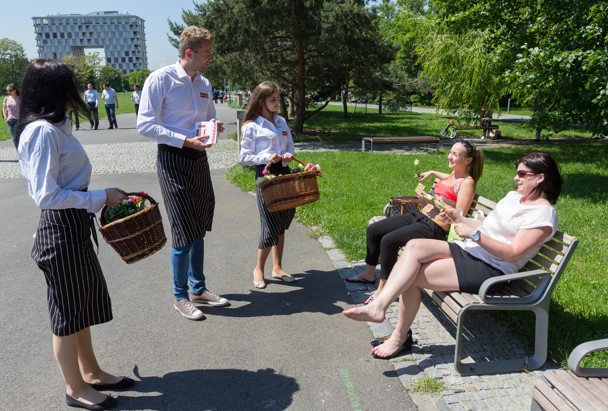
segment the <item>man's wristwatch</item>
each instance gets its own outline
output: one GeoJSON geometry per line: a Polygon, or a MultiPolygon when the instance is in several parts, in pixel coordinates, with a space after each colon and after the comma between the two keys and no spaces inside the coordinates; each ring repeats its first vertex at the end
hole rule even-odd
{"type": "Polygon", "coordinates": [[[480,232],[478,229],[471,237],[472,241],[477,242],[480,240],[480,232]]]}

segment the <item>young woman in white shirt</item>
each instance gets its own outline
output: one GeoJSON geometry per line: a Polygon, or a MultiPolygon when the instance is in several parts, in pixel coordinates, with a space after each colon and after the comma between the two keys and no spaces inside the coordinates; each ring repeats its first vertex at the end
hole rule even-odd
{"type": "Polygon", "coordinates": [[[375,358],[388,359],[410,349],[412,345],[412,337],[410,327],[414,320],[421,302],[420,287],[437,291],[458,291],[477,293],[482,283],[488,278],[516,272],[541,249],[542,244],[550,240],[557,230],[557,216],[554,206],[561,192],[563,181],[556,163],[547,153],[532,153],[518,159],[515,178],[516,190],[508,193],[483,222],[463,217],[454,212],[451,216],[455,223],[455,231],[463,240],[448,243],[444,241],[425,239],[410,240],[393,269],[385,287],[369,305],[345,310],[344,314],[349,318],[360,321],[383,322],[387,307],[399,296],[399,315],[398,322],[390,338],[384,342],[373,342],[372,354],[375,358]]]}
{"type": "MultiPolygon", "coordinates": [[[[288,163],[293,160],[294,150],[294,145],[291,133],[285,119],[276,114],[279,108],[280,98],[280,87],[274,83],[266,81],[258,85],[255,90],[245,112],[240,154],[240,163],[246,166],[256,166],[255,178],[262,176],[263,170],[268,163],[272,163],[268,170],[269,173],[276,175],[289,173],[288,163]]],[[[266,260],[272,251],[273,265],[272,277],[290,283],[296,279],[283,270],[282,261],[285,240],[284,233],[289,227],[295,215],[295,208],[276,212],[269,212],[263,200],[261,190],[257,188],[257,199],[261,222],[261,234],[258,247],[257,263],[253,273],[253,283],[256,288],[266,288],[264,272],[266,260]]]]}
{"type": "Polygon", "coordinates": [[[17,128],[19,160],[22,172],[27,181],[29,194],[41,212],[31,255],[44,274],[48,289],[47,298],[51,320],[53,351],[66,385],[65,399],[68,406],[89,409],[108,409],[117,406],[117,400],[98,391],[126,389],[134,385],[134,380],[109,374],[100,367],[93,350],[90,327],[110,321],[112,317],[111,303],[106,282],[91,240],[91,234],[97,242],[93,221],[94,213],[100,211],[104,205],[115,206],[128,197],[118,188],[89,189],[92,166],[82,146],[72,134],[70,121],[66,121],[65,112],[88,113],[88,109],[79,95],[73,70],[65,63],[48,60],[33,60],[27,68],[24,78],[20,117],[17,128]]]}

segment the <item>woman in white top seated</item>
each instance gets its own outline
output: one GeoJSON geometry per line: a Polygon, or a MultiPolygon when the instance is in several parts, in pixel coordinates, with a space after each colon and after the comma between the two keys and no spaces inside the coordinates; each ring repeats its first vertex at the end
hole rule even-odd
{"type": "Polygon", "coordinates": [[[370,305],[345,310],[344,314],[349,318],[361,321],[382,322],[387,308],[399,295],[399,316],[397,325],[392,335],[385,342],[373,341],[372,355],[376,358],[389,359],[410,349],[413,341],[410,329],[421,303],[420,287],[437,291],[458,291],[477,293],[482,283],[488,278],[516,272],[539,251],[543,243],[551,239],[557,229],[557,216],[554,207],[562,189],[563,181],[556,163],[547,153],[531,153],[518,160],[516,174],[514,178],[517,188],[505,196],[483,222],[462,217],[454,212],[451,216],[455,222],[455,231],[464,240],[457,240],[452,243],[428,239],[410,240],[393,269],[384,289],[370,305]]]}

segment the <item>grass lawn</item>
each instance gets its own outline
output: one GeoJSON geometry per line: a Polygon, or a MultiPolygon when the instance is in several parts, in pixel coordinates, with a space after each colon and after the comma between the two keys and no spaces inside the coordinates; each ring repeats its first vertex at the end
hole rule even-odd
{"type": "MultiPolygon", "coordinates": [[[[557,286],[552,299],[549,342],[549,359],[565,365],[569,353],[579,343],[608,336],[608,224],[606,217],[606,203],[608,199],[608,169],[604,160],[608,155],[608,144],[596,142],[580,144],[545,144],[516,147],[485,149],[486,161],[484,174],[478,185],[478,192],[491,199],[498,200],[515,187],[513,179],[516,159],[531,151],[547,151],[559,162],[565,181],[564,189],[557,205],[560,230],[579,238],[580,244],[557,286]]],[[[321,198],[318,202],[298,208],[297,217],[302,224],[317,227],[319,234],[329,234],[350,260],[362,260],[365,254],[365,235],[367,222],[372,216],[381,214],[383,207],[391,196],[413,194],[416,183],[413,161],[418,158],[422,169],[447,170],[447,148],[438,153],[411,155],[350,152],[306,152],[298,155],[302,160],[321,164],[324,175],[319,181],[321,198]]],[[[226,176],[244,190],[254,190],[253,175],[247,168],[237,165],[226,176]]],[[[512,327],[527,333],[532,328],[531,317],[520,316],[509,319],[516,325],[521,320],[527,327],[512,327]]],[[[608,352],[594,355],[590,361],[596,365],[608,366],[608,352]]],[[[530,340],[533,333],[525,334],[530,340]]]]}
{"type": "MultiPolygon", "coordinates": [[[[424,136],[440,136],[439,131],[447,125],[447,120],[456,117],[436,114],[406,112],[378,114],[378,109],[374,108],[358,106],[349,106],[349,118],[344,118],[341,106],[329,105],[323,111],[306,122],[306,128],[305,132],[294,137],[296,141],[312,140],[317,141],[347,141],[360,140],[365,137],[424,136]]],[[[511,120],[493,120],[491,124],[499,126],[503,139],[533,139],[535,131],[522,122],[511,120]]],[[[591,133],[584,129],[573,128],[557,133],[543,132],[542,137],[566,138],[579,137],[591,137],[591,133]]],[[[482,134],[480,129],[474,130],[459,130],[458,135],[465,137],[478,137],[482,134]]]]}

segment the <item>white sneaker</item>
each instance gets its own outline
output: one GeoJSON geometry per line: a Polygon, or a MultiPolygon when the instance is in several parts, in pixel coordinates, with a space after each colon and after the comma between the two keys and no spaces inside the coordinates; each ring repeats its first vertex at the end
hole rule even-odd
{"type": "Polygon", "coordinates": [[[212,306],[219,307],[225,306],[229,304],[229,300],[218,295],[214,293],[209,290],[205,290],[202,294],[198,295],[190,294],[189,292],[189,301],[197,303],[208,304],[212,306]]]}
{"type": "Polygon", "coordinates": [[[179,311],[181,315],[191,320],[200,320],[204,318],[204,313],[197,308],[187,299],[183,299],[175,302],[174,308],[179,311]]]}

